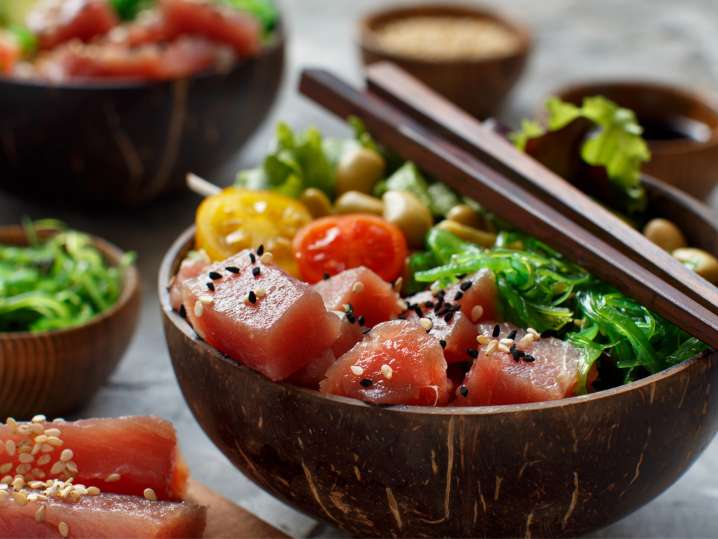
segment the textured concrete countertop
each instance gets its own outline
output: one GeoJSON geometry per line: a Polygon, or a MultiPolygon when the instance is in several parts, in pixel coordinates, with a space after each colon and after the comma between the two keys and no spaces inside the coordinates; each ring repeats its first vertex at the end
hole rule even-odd
{"type": "MultiPolygon", "coordinates": [[[[678,2],[667,0],[539,0],[496,0],[488,3],[499,5],[533,27],[537,37],[534,58],[502,117],[511,123],[535,109],[539,99],[563,82],[587,77],[645,77],[682,83],[699,90],[718,91],[718,6],[714,0],[693,0],[678,2]]],[[[144,300],[141,324],[127,356],[106,387],[80,415],[93,416],[153,413],[175,422],[194,476],[294,536],[334,536],[340,533],[304,517],[265,494],[238,473],[204,435],[192,417],[176,385],[163,339],[156,295],[156,274],[162,255],[179,232],[191,223],[197,199],[191,195],[164,201],[154,207],[128,212],[106,212],[90,214],[31,204],[0,193],[0,224],[15,223],[23,216],[63,218],[73,226],[101,235],[126,249],[138,251],[143,282],[144,300]]],[[[227,184],[237,167],[257,162],[269,141],[272,123],[280,118],[295,126],[315,125],[323,129],[337,131],[343,127],[293,91],[300,65],[326,66],[359,83],[360,73],[354,45],[354,22],[362,12],[380,5],[381,1],[331,0],[295,0],[284,2],[290,34],[289,66],[284,91],[270,120],[231,166],[219,171],[212,179],[227,184]]],[[[718,442],[714,442],[689,472],[662,496],[627,518],[599,532],[595,537],[718,537],[718,442]]]]}

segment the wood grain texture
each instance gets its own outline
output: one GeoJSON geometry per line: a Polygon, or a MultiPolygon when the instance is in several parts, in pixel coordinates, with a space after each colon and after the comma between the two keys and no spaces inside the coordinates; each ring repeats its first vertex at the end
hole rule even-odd
{"type": "MultiPolygon", "coordinates": [[[[340,117],[359,116],[377,140],[447,184],[458,192],[479,202],[484,207],[518,228],[538,238],[594,274],[686,331],[718,349],[718,301],[705,307],[703,302],[715,288],[705,283],[704,298],[694,298],[666,281],[556,209],[495,168],[416,122],[384,100],[357,90],[324,70],[305,70],[300,81],[300,91],[340,117]]],[[[676,261],[669,258],[665,264],[667,271],[681,273],[676,261]]],[[[694,284],[695,274],[682,267],[686,281],[694,284]]],[[[599,207],[597,211],[608,213],[599,207]]]]}
{"type": "Polygon", "coordinates": [[[436,129],[450,140],[520,185],[549,205],[614,247],[622,253],[659,276],[713,312],[718,312],[718,288],[687,268],[636,230],[568,182],[521,151],[508,141],[403,71],[390,64],[372,66],[367,75],[370,90],[400,109],[421,123],[436,129]]]}
{"type": "MultiPolygon", "coordinates": [[[[121,296],[113,307],[82,326],[49,332],[29,333],[24,332],[0,333],[0,417],[12,416],[18,419],[28,419],[36,414],[58,417],[75,410],[91,399],[114,370],[128,346],[136,328],[140,309],[140,294],[139,275],[135,267],[131,265],[125,275],[121,296]]],[[[0,232],[0,244],[26,244],[25,233],[21,227],[1,227],[0,232]]],[[[118,248],[99,238],[93,238],[96,246],[111,264],[119,263],[122,253],[118,248]]]]}
{"type": "Polygon", "coordinates": [[[718,431],[718,398],[713,390],[718,382],[718,352],[697,358],[629,385],[585,396],[538,404],[467,408],[379,407],[267,380],[263,376],[227,358],[199,339],[185,320],[171,310],[166,286],[187,251],[193,247],[192,227],[181,236],[167,254],[159,273],[159,289],[165,334],[178,383],[195,418],[218,448],[245,474],[265,490],[297,508],[357,536],[395,537],[571,537],[600,528],[639,508],[669,487],[698,457],[718,431]]]}
{"type": "Polygon", "coordinates": [[[188,487],[187,500],[207,507],[207,526],[203,538],[208,539],[284,539],[289,538],[286,534],[266,523],[239,506],[216,493],[203,484],[190,479],[188,487]]]}
{"type": "Polygon", "coordinates": [[[285,39],[281,26],[275,41],[265,47],[258,56],[242,60],[225,72],[201,74],[185,80],[158,82],[89,82],[52,86],[3,78],[0,85],[0,188],[34,199],[40,197],[74,206],[94,204],[115,205],[139,205],[171,192],[185,189],[184,177],[189,170],[206,175],[234,156],[266,117],[277,95],[284,68],[285,39]]]}
{"type": "Polygon", "coordinates": [[[427,6],[409,6],[385,8],[367,16],[362,20],[359,27],[361,56],[365,66],[382,61],[394,62],[435,90],[479,118],[485,118],[497,112],[522,74],[531,50],[531,35],[527,28],[491,10],[467,5],[436,5],[427,6]],[[389,52],[379,45],[375,36],[375,30],[392,21],[413,16],[451,16],[470,17],[497,22],[514,33],[518,40],[517,51],[498,57],[491,57],[479,60],[434,61],[403,57],[389,52]]]}

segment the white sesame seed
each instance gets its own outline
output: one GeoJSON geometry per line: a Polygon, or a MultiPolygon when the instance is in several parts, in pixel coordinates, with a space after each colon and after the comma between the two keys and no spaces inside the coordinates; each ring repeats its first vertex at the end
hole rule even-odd
{"type": "Polygon", "coordinates": [[[121,477],[119,473],[110,473],[105,479],[106,482],[115,482],[119,481],[121,477]]]}
{"type": "Polygon", "coordinates": [[[60,457],[60,461],[65,462],[71,461],[74,456],[74,452],[70,449],[64,449],[61,453],[60,457]]]}
{"type": "Polygon", "coordinates": [[[74,475],[78,473],[78,468],[77,464],[73,461],[69,461],[66,465],[67,471],[74,475]]]}
{"type": "Polygon", "coordinates": [[[16,432],[17,428],[17,423],[15,419],[9,416],[6,420],[6,426],[10,429],[10,433],[13,434],[16,432]]]}
{"type": "Polygon", "coordinates": [[[353,365],[349,368],[353,374],[357,376],[361,376],[364,372],[363,368],[357,365],[353,365]]]}
{"type": "Polygon", "coordinates": [[[361,293],[364,289],[364,285],[362,282],[358,281],[353,283],[352,288],[352,292],[355,293],[361,293]]]}
{"type": "Polygon", "coordinates": [[[399,277],[394,281],[393,286],[393,290],[398,293],[401,289],[403,285],[403,277],[399,277]]]}
{"type": "Polygon", "coordinates": [[[480,305],[476,305],[472,308],[471,313],[471,321],[476,322],[483,316],[484,312],[484,308],[480,305]]]}
{"type": "Polygon", "coordinates": [[[387,379],[391,379],[393,375],[393,370],[390,365],[384,364],[383,364],[380,369],[383,376],[387,379]]]}
{"type": "Polygon", "coordinates": [[[204,310],[203,305],[200,301],[196,301],[194,305],[194,313],[196,317],[201,317],[202,315],[204,310]]]}
{"type": "Polygon", "coordinates": [[[34,517],[37,523],[38,522],[42,522],[45,520],[45,516],[46,506],[44,505],[40,505],[35,513],[34,517]]]}
{"type": "Polygon", "coordinates": [[[63,521],[61,521],[58,525],[58,530],[61,536],[64,538],[68,537],[69,533],[69,527],[67,523],[63,521]]]}
{"type": "Polygon", "coordinates": [[[206,294],[204,294],[199,296],[198,300],[203,304],[209,304],[213,303],[214,299],[210,296],[206,294]]]}
{"type": "Polygon", "coordinates": [[[26,435],[30,433],[30,429],[28,425],[26,424],[19,424],[17,428],[17,433],[18,433],[22,435],[26,435]]]}
{"type": "Polygon", "coordinates": [[[261,263],[265,265],[269,265],[273,263],[273,255],[271,252],[267,251],[261,255],[260,259],[261,263]]]}
{"type": "Polygon", "coordinates": [[[65,419],[61,417],[58,417],[53,420],[53,423],[66,423],[66,421],[65,419]]]}
{"type": "Polygon", "coordinates": [[[18,491],[16,491],[12,493],[13,500],[18,504],[18,505],[23,506],[27,504],[28,502],[27,496],[24,492],[18,491]]]}
{"type": "Polygon", "coordinates": [[[407,304],[404,300],[400,299],[397,301],[397,305],[400,310],[405,310],[408,308],[407,304]]]}
{"type": "Polygon", "coordinates": [[[63,445],[64,443],[59,437],[53,436],[49,436],[47,442],[49,445],[58,447],[63,445]]]}
{"type": "Polygon", "coordinates": [[[25,485],[25,481],[22,477],[18,476],[12,482],[12,488],[18,491],[22,489],[25,485]]]}
{"type": "Polygon", "coordinates": [[[506,353],[510,351],[510,348],[504,344],[499,344],[498,346],[498,350],[506,353]]]}
{"type": "Polygon", "coordinates": [[[34,439],[35,444],[39,444],[46,443],[48,438],[49,437],[45,434],[39,434],[41,435],[37,435],[34,439]]]}
{"type": "Polygon", "coordinates": [[[535,335],[536,337],[540,337],[540,334],[533,328],[529,327],[526,331],[527,331],[527,333],[535,335]]]}
{"type": "Polygon", "coordinates": [[[9,497],[9,493],[5,490],[0,490],[0,501],[6,501],[9,497]]]}
{"type": "Polygon", "coordinates": [[[12,483],[13,479],[13,477],[9,475],[5,475],[0,481],[0,483],[7,485],[9,485],[12,483]]]}
{"type": "Polygon", "coordinates": [[[50,474],[53,475],[58,475],[65,471],[66,466],[64,462],[58,461],[53,464],[53,465],[50,470],[50,474]]]}
{"type": "Polygon", "coordinates": [[[31,422],[34,423],[43,423],[47,421],[46,417],[47,416],[39,414],[41,415],[36,415],[32,418],[31,422]]]}
{"type": "Polygon", "coordinates": [[[419,323],[427,332],[431,330],[433,326],[433,323],[431,319],[424,317],[423,317],[419,319],[419,323]]]}
{"type": "Polygon", "coordinates": [[[35,489],[45,488],[47,484],[41,481],[30,481],[29,484],[30,488],[35,489]]]}
{"type": "Polygon", "coordinates": [[[44,471],[38,468],[33,468],[31,471],[33,477],[37,478],[38,479],[43,479],[47,476],[46,475],[44,471]]]}
{"type": "Polygon", "coordinates": [[[37,459],[36,464],[40,466],[43,466],[49,463],[51,459],[51,456],[47,454],[44,454],[37,459]]]}
{"type": "Polygon", "coordinates": [[[488,344],[492,339],[489,336],[485,335],[478,335],[477,338],[477,342],[482,345],[488,344]]]}
{"type": "Polygon", "coordinates": [[[13,463],[4,463],[6,464],[0,465],[0,474],[4,475],[8,473],[12,468],[13,467],[13,463]]]}
{"type": "Polygon", "coordinates": [[[150,488],[146,488],[143,492],[144,497],[148,500],[153,501],[157,501],[157,497],[155,492],[154,490],[150,488]]]}
{"type": "Polygon", "coordinates": [[[499,341],[500,345],[505,345],[503,346],[509,347],[513,345],[515,340],[507,338],[504,338],[499,341]]]}
{"type": "Polygon", "coordinates": [[[40,434],[44,432],[44,427],[42,424],[38,423],[34,423],[29,425],[28,426],[28,431],[35,434],[40,434]]]}
{"type": "Polygon", "coordinates": [[[522,348],[530,346],[533,342],[535,338],[530,334],[528,333],[525,335],[518,341],[517,346],[522,348]]]}
{"type": "Polygon", "coordinates": [[[259,299],[264,297],[268,294],[267,293],[266,289],[260,287],[260,288],[255,289],[255,296],[259,299]]]}
{"type": "Polygon", "coordinates": [[[16,474],[20,475],[24,475],[30,471],[32,467],[31,464],[25,463],[21,464],[16,467],[16,474]]]}
{"type": "Polygon", "coordinates": [[[486,353],[489,354],[496,350],[499,344],[498,341],[492,339],[486,346],[486,353]]]}
{"type": "Polygon", "coordinates": [[[91,486],[87,488],[87,494],[90,496],[96,496],[100,494],[101,492],[99,488],[95,486],[91,486]]]}
{"type": "Polygon", "coordinates": [[[25,464],[34,462],[34,458],[31,454],[27,453],[20,453],[18,457],[19,462],[25,464]]]}
{"type": "Polygon", "coordinates": [[[46,443],[41,445],[41,452],[46,453],[52,452],[56,449],[51,445],[46,443]]]}
{"type": "Polygon", "coordinates": [[[44,434],[44,435],[49,436],[47,437],[52,436],[59,437],[61,433],[60,429],[56,428],[48,428],[50,429],[45,429],[44,434]]]}
{"type": "Polygon", "coordinates": [[[15,453],[16,449],[16,445],[14,441],[12,440],[7,440],[5,443],[5,447],[8,454],[8,455],[13,456],[15,453]]]}

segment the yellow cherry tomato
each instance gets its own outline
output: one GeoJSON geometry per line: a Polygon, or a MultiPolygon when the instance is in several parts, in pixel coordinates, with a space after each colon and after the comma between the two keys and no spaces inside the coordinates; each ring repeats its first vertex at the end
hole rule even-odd
{"type": "Polygon", "coordinates": [[[298,268],[291,249],[291,242],[297,231],[313,219],[305,206],[296,200],[282,195],[266,191],[255,191],[231,187],[205,199],[200,205],[196,214],[196,245],[198,249],[204,249],[213,261],[223,260],[245,248],[256,248],[263,244],[266,250],[272,252],[275,263],[288,273],[295,276],[299,275],[298,268]]]}

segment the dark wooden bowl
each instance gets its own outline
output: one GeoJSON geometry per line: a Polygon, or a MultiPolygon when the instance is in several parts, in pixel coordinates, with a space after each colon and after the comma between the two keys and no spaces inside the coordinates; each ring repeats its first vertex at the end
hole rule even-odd
{"type": "Polygon", "coordinates": [[[686,88],[681,88],[655,82],[641,81],[613,81],[607,80],[581,83],[560,88],[553,94],[567,101],[579,104],[587,96],[602,95],[636,112],[639,118],[654,122],[668,119],[683,118],[700,122],[710,130],[705,141],[700,142],[686,139],[664,140],[649,142],[652,155],[651,160],[643,166],[645,171],[681,189],[702,200],[712,198],[718,204],[718,103],[706,96],[698,94],[686,88]]]}
{"type": "Polygon", "coordinates": [[[55,86],[0,77],[0,187],[27,197],[41,197],[76,204],[138,205],[152,200],[161,195],[184,188],[184,176],[190,170],[204,175],[218,167],[236,153],[266,117],[275,99],[283,73],[285,40],[280,29],[277,38],[256,57],[240,61],[227,72],[203,74],[187,79],[163,82],[113,82],[75,83],[55,86]]]}
{"type": "MultiPolygon", "coordinates": [[[[140,288],[138,270],[132,265],[126,273],[120,298],[114,306],[84,325],[67,329],[35,333],[20,332],[0,333],[0,417],[28,418],[40,413],[52,417],[61,416],[78,408],[91,399],[114,370],[129,345],[137,324],[140,308],[140,288]]],[[[8,226],[0,228],[0,244],[26,245],[25,231],[20,227],[8,226]]],[[[111,264],[119,263],[122,253],[118,248],[99,238],[93,238],[96,246],[111,264]]]]}
{"type": "MultiPolygon", "coordinates": [[[[718,352],[704,355],[629,385],[580,397],[537,404],[467,408],[379,407],[271,381],[221,354],[196,337],[189,324],[171,310],[166,285],[193,242],[192,228],[179,238],[165,257],[158,277],[165,333],[177,380],[196,419],[220,450],[246,475],[264,489],[298,509],[358,536],[527,537],[570,537],[600,528],[634,511],[664,491],[686,471],[712,439],[718,427],[718,397],[714,389],[718,383],[718,352]]],[[[682,224],[691,242],[715,252],[718,224],[696,201],[654,181],[648,184],[658,212],[682,224]]]]}
{"type": "Polygon", "coordinates": [[[391,7],[369,14],[359,24],[359,46],[364,66],[383,61],[389,61],[397,65],[473,115],[483,119],[496,114],[523,72],[531,50],[531,36],[529,30],[522,25],[491,10],[474,6],[437,4],[391,7]],[[392,53],[381,47],[375,36],[376,29],[392,21],[413,16],[462,16],[494,21],[518,36],[519,45],[516,51],[504,55],[478,60],[437,61],[416,59],[392,53]]]}

